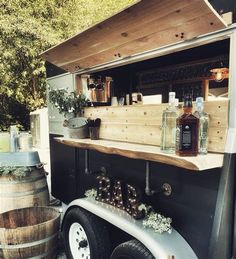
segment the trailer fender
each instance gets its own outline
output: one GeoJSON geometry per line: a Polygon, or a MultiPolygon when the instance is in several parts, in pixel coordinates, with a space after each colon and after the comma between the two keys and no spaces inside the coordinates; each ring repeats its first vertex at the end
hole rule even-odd
{"type": "Polygon", "coordinates": [[[115,207],[95,200],[91,198],[81,198],[73,201],[69,204],[64,214],[63,223],[66,219],[66,215],[69,210],[77,206],[82,208],[119,228],[135,238],[145,245],[147,249],[151,252],[156,259],[166,259],[170,258],[177,259],[197,259],[196,255],[190,246],[182,236],[172,227],[172,234],[166,233],[160,234],[156,233],[151,229],[145,228],[142,223],[142,220],[136,220],[127,213],[115,207]]]}

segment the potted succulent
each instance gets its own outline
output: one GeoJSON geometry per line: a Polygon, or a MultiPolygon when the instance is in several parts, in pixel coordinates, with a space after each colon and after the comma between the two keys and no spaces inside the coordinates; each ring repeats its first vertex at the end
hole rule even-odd
{"type": "Polygon", "coordinates": [[[59,113],[63,114],[66,119],[64,120],[63,125],[66,129],[67,137],[78,138],[84,138],[88,137],[88,132],[87,119],[82,116],[84,107],[88,106],[89,102],[89,101],[84,94],[78,94],[75,92],[68,92],[67,89],[50,89],[49,92],[49,100],[53,105],[54,107],[58,109],[59,113]]]}

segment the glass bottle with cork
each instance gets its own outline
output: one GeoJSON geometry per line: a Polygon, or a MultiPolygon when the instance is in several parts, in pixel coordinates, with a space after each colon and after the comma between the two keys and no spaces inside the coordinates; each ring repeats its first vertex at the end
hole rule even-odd
{"type": "Polygon", "coordinates": [[[199,117],[199,133],[198,148],[198,152],[203,155],[208,153],[208,134],[209,120],[209,116],[204,110],[204,104],[203,97],[197,97],[196,100],[196,110],[194,113],[194,114],[198,119],[199,117]]]}
{"type": "Polygon", "coordinates": [[[199,119],[195,116],[192,113],[192,96],[187,94],[184,98],[183,114],[177,118],[176,123],[176,154],[180,156],[197,156],[198,152],[198,137],[199,123],[199,119]]]}

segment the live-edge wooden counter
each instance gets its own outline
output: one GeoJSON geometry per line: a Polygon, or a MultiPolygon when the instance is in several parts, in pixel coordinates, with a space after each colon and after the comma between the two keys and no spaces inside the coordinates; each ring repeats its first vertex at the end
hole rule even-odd
{"type": "Polygon", "coordinates": [[[162,153],[159,147],[155,146],[114,141],[106,140],[98,139],[100,140],[82,139],[76,139],[60,137],[54,139],[59,142],[66,145],[78,148],[94,150],[104,153],[109,154],[113,154],[122,156],[134,159],[139,159],[151,161],[158,162],[196,171],[199,171],[221,167],[222,167],[223,163],[223,154],[214,153],[210,153],[206,155],[199,155],[196,157],[181,157],[174,154],[170,154],[162,153]]]}

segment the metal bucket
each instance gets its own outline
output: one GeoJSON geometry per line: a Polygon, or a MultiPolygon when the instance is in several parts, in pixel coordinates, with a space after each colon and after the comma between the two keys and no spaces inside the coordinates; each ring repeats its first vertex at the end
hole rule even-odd
{"type": "Polygon", "coordinates": [[[35,166],[41,164],[38,153],[37,151],[31,151],[29,152],[5,152],[1,153],[0,158],[0,166],[35,166]]]}
{"type": "Polygon", "coordinates": [[[83,117],[75,117],[77,118],[72,118],[66,121],[65,128],[65,132],[64,136],[66,137],[73,138],[77,138],[81,139],[82,138],[87,138],[89,135],[87,123],[87,119],[83,117]]]}

